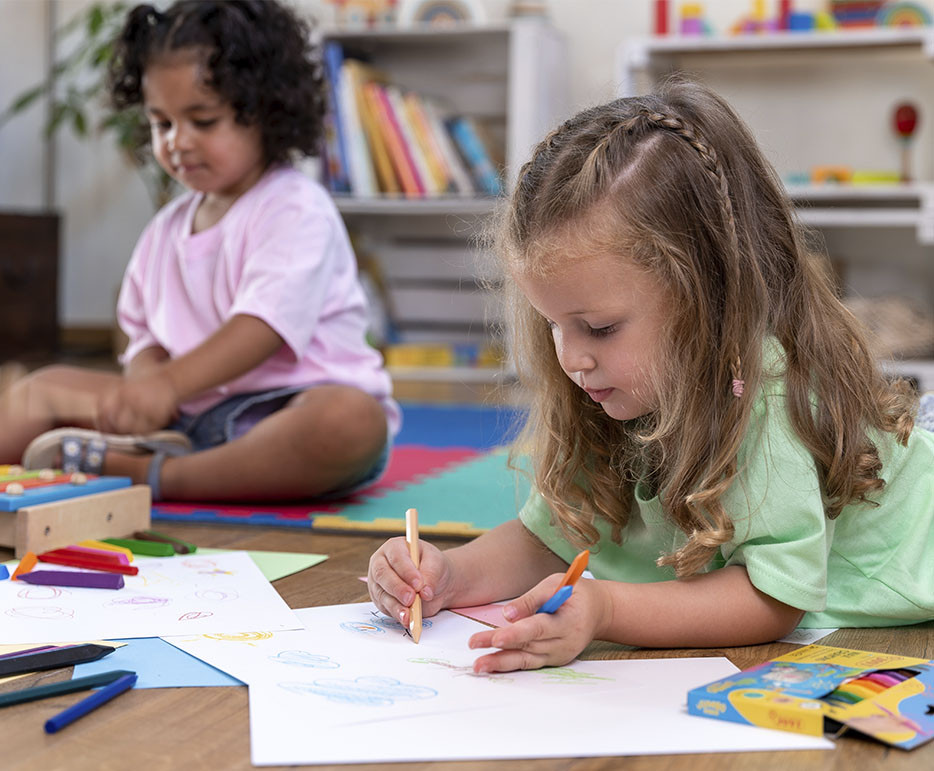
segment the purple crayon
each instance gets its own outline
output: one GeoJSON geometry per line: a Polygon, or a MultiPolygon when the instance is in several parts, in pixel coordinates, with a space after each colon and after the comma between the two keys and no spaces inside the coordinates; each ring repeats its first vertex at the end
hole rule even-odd
{"type": "Polygon", "coordinates": [[[118,589],[124,588],[124,577],[119,574],[81,572],[59,571],[47,571],[40,570],[22,574],[17,579],[31,584],[91,588],[118,589]]]}

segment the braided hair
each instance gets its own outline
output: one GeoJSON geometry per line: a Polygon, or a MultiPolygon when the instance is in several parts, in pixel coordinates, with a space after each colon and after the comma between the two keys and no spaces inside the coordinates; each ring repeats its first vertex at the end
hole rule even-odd
{"type": "Polygon", "coordinates": [[[783,348],[789,417],[798,435],[815,457],[829,518],[882,486],[878,453],[866,429],[890,431],[906,442],[911,423],[908,396],[879,375],[860,328],[839,302],[825,262],[809,252],[777,175],[765,160],[748,129],[724,100],[704,86],[673,78],[656,94],[619,100],[581,112],[544,138],[520,172],[511,199],[499,216],[492,244],[504,261],[512,343],[520,376],[531,392],[532,407],[521,446],[532,453],[536,484],[569,541],[581,547],[597,543],[596,517],[607,520],[617,541],[628,521],[635,481],[647,481],[660,496],[667,515],[686,536],[686,543],[658,560],[682,577],[704,569],[719,546],[733,538],[734,522],[720,500],[737,476],[737,453],[749,427],[752,402],[763,378],[762,354],[767,336],[776,338],[783,348]],[[546,274],[558,264],[599,254],[620,256],[653,273],[672,308],[660,346],[661,368],[655,374],[659,405],[651,414],[624,423],[610,418],[562,373],[548,328],[510,278],[546,274]]]}

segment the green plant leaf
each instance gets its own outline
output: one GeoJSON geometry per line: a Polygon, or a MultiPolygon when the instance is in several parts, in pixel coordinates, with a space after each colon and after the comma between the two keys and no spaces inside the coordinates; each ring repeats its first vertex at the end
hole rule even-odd
{"type": "Polygon", "coordinates": [[[73,131],[79,136],[84,138],[87,134],[87,123],[86,118],[83,112],[74,109],[72,123],[73,131]]]}
{"type": "Polygon", "coordinates": [[[87,30],[89,37],[95,37],[101,29],[105,20],[105,11],[101,4],[96,4],[89,9],[87,16],[87,30]]]}
{"type": "Polygon", "coordinates": [[[49,121],[46,126],[45,133],[46,138],[51,137],[66,118],[70,109],[68,104],[61,102],[56,102],[52,108],[52,113],[49,121]]]}
{"type": "Polygon", "coordinates": [[[25,109],[35,101],[40,96],[49,89],[45,82],[25,92],[17,97],[9,107],[8,110],[11,114],[20,112],[25,109]]]}

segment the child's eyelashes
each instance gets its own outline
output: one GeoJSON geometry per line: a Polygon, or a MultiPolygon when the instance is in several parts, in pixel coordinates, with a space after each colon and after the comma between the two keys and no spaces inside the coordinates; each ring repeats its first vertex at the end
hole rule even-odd
{"type": "Polygon", "coordinates": [[[616,324],[612,324],[604,327],[592,327],[588,325],[588,333],[591,337],[600,338],[612,335],[618,328],[616,324]]]}

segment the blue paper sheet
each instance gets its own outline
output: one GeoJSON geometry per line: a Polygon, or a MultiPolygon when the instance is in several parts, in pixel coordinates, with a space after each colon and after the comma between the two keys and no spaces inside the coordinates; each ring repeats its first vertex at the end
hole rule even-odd
{"type": "Polygon", "coordinates": [[[73,679],[116,669],[135,671],[138,675],[137,688],[190,687],[231,686],[244,685],[240,681],[165,642],[158,637],[122,639],[127,644],[99,660],[74,667],[73,679]]]}

